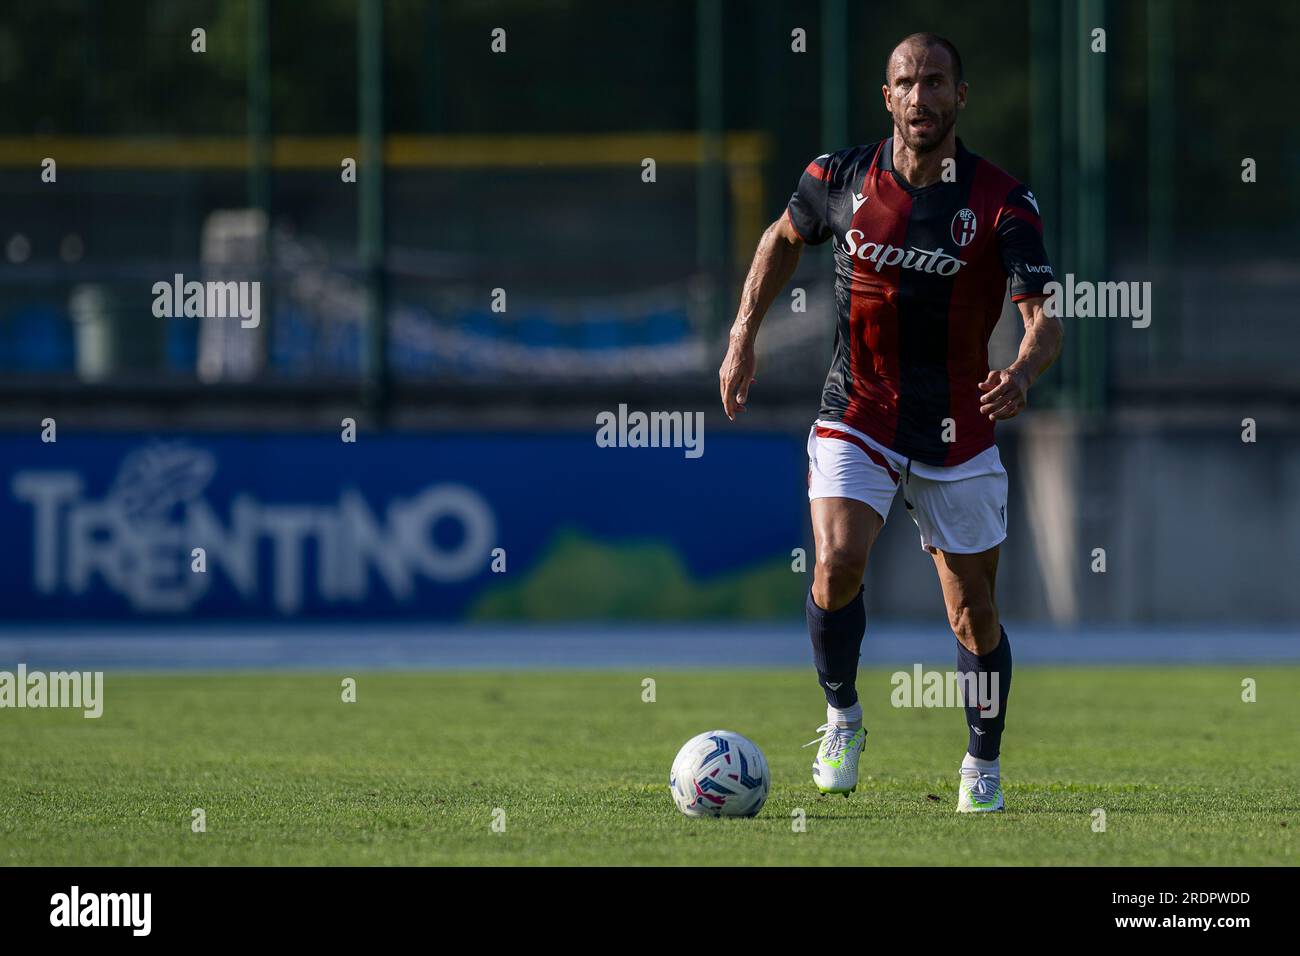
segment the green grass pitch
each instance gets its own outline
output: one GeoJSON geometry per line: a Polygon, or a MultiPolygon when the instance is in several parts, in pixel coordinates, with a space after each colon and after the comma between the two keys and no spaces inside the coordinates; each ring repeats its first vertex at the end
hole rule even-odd
{"type": "Polygon", "coordinates": [[[1063,668],[1023,666],[1017,668],[1002,759],[1008,811],[997,815],[955,815],[957,771],[967,737],[959,710],[892,708],[888,670],[866,671],[859,682],[870,732],[858,793],[850,798],[817,796],[809,778],[813,749],[800,749],[824,717],[822,694],[808,671],[653,672],[357,673],[357,702],[341,702],[341,675],[245,674],[106,676],[105,715],[95,721],[69,711],[0,709],[0,863],[14,865],[620,864],[1233,865],[1297,863],[1300,668],[1275,666],[1063,668]],[[718,726],[756,739],[768,757],[775,783],[766,806],[755,820],[688,819],[677,813],[666,788],[670,761],[686,738],[718,726]],[[1257,702],[1241,701],[1245,677],[1257,680],[1257,702]],[[206,812],[206,832],[192,833],[192,809],[206,812]],[[644,677],[655,678],[655,702],[642,702],[644,677]],[[1105,810],[1105,832],[1094,832],[1094,809],[1105,810]],[[802,808],[807,829],[796,833],[792,815],[802,808]]]}

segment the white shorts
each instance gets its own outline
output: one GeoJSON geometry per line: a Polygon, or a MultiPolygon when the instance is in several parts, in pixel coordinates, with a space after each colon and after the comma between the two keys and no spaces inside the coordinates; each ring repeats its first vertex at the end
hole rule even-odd
{"type": "Polygon", "coordinates": [[[959,465],[944,468],[911,461],[841,422],[817,420],[810,431],[808,443],[809,471],[809,499],[840,497],[863,501],[886,520],[896,491],[902,488],[904,502],[919,530],[922,548],[961,554],[979,553],[1000,544],[1006,536],[1007,475],[995,445],[959,465]]]}

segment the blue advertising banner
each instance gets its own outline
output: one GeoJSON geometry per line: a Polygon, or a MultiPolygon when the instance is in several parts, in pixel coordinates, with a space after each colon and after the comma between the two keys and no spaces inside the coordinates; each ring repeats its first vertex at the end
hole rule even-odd
{"type": "Polygon", "coordinates": [[[804,442],[785,434],[709,436],[705,454],[690,458],[681,448],[601,447],[590,432],[557,434],[459,433],[360,435],[353,444],[326,434],[60,434],[48,444],[38,436],[0,435],[0,603],[8,619],[49,619],[429,617],[446,620],[788,618],[797,614],[807,576],[792,572],[792,549],[807,547],[804,442]]]}

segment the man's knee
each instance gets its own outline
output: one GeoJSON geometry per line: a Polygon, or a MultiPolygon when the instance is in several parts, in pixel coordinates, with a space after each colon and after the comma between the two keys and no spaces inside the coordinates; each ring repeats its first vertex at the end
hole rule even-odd
{"type": "Polygon", "coordinates": [[[826,610],[835,610],[849,603],[856,594],[861,586],[866,564],[866,552],[860,548],[829,546],[818,551],[814,575],[813,596],[818,606],[826,610]]]}
{"type": "Polygon", "coordinates": [[[951,608],[949,613],[950,625],[957,640],[970,651],[982,656],[995,650],[1000,639],[1000,626],[997,610],[992,601],[970,600],[951,608]]]}

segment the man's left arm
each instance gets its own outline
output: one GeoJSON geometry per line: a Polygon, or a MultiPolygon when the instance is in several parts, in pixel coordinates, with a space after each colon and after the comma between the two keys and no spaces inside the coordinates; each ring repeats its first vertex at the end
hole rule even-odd
{"type": "Polygon", "coordinates": [[[1048,315],[1044,307],[1046,296],[1038,295],[1021,299],[1017,304],[1025,326],[1025,331],[1016,360],[1006,369],[991,371],[981,386],[981,413],[995,421],[1011,419],[1025,407],[1029,388],[1046,369],[1050,367],[1060,354],[1063,340],[1063,323],[1059,317],[1048,315]]]}
{"type": "Polygon", "coordinates": [[[1044,307],[1047,286],[1056,279],[1043,242],[1043,230],[1038,201],[1026,186],[1018,183],[1006,196],[995,222],[995,230],[1003,268],[1009,279],[1011,298],[1020,311],[1026,329],[1016,360],[1007,369],[991,371],[981,386],[981,413],[995,421],[1013,418],[1026,406],[1028,389],[1061,353],[1064,332],[1061,318],[1047,314],[1044,307]]]}

